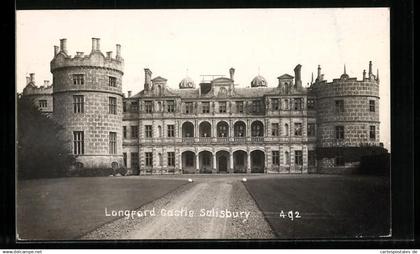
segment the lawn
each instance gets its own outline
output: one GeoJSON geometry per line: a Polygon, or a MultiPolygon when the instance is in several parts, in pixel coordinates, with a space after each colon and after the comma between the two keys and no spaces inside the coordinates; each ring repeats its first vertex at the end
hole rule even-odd
{"type": "Polygon", "coordinates": [[[105,177],[83,177],[78,178],[70,178],[27,180],[17,182],[17,232],[20,240],[67,240],[76,239],[80,236],[116,218],[116,217],[105,217],[105,207],[109,210],[116,209],[135,209],[162,196],[188,182],[182,180],[127,178],[105,177]]]}
{"type": "Polygon", "coordinates": [[[279,176],[249,179],[245,184],[249,192],[255,200],[278,238],[287,239],[340,238],[360,238],[385,236],[390,233],[390,193],[389,180],[383,177],[365,176],[330,176],[308,175],[306,176],[279,176]],[[301,218],[290,220],[288,214],[290,210],[294,216],[298,211],[301,218]],[[285,217],[279,217],[282,209],[285,213],[285,217]]]}

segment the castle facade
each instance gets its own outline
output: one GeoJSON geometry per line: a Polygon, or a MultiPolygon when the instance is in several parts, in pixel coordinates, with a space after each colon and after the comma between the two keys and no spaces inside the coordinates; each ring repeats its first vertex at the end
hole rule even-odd
{"type": "Polygon", "coordinates": [[[379,147],[379,74],[373,75],[371,61],[368,72],[364,71],[362,80],[347,76],[345,68],[341,77],[330,82],[324,81],[319,65],[316,79],[312,80],[309,87],[303,87],[301,77],[301,64],[294,67],[294,75],[284,74],[278,77],[278,85],[270,87],[264,77],[257,75],[250,83],[250,87],[240,87],[235,82],[235,69],[230,68],[228,77],[217,75],[205,75],[197,85],[189,76],[182,79],[177,90],[169,87],[166,79],[160,76],[153,77],[151,69],[145,69],[144,89],[137,94],[125,96],[122,92],[122,81],[124,65],[120,45],[116,45],[116,57],[110,51],[104,55],[100,49],[100,39],[93,37],[91,54],[78,53],[73,57],[67,54],[66,38],[60,41],[60,47],[56,46],[50,66],[53,77],[53,85],[46,83],[41,87],[36,87],[34,76],[29,76],[22,96],[32,97],[39,109],[51,116],[65,128],[60,135],[66,140],[70,140],[68,150],[77,157],[77,167],[113,167],[126,166],[132,174],[234,173],[326,173],[333,172],[344,173],[357,167],[361,157],[376,149],[365,149],[379,147]]]}

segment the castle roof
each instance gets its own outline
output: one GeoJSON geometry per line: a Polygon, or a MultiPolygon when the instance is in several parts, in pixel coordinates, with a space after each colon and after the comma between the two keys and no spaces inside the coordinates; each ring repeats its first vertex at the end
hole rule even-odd
{"type": "Polygon", "coordinates": [[[288,74],[284,74],[280,76],[279,75],[278,79],[292,79],[295,77],[293,76],[288,74]]]}
{"type": "Polygon", "coordinates": [[[267,82],[263,76],[259,75],[257,75],[251,82],[251,87],[265,87],[267,86],[267,82]]]}

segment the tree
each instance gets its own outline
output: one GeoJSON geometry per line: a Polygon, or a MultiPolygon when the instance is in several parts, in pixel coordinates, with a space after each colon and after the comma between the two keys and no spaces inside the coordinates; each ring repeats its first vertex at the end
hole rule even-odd
{"type": "Polygon", "coordinates": [[[18,157],[17,166],[18,171],[17,173],[19,178],[44,178],[65,176],[68,168],[74,163],[75,159],[73,155],[66,149],[68,141],[62,140],[59,138],[58,134],[63,128],[45,114],[39,111],[34,105],[32,99],[24,96],[19,96],[17,102],[17,159],[18,157]]]}

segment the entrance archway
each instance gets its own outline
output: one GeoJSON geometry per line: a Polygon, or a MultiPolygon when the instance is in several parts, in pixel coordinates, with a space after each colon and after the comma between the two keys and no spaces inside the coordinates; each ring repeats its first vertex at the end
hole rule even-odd
{"type": "Polygon", "coordinates": [[[195,171],[196,164],[195,159],[195,154],[191,151],[186,151],[182,153],[182,167],[183,173],[194,173],[195,171]]]}
{"type": "Polygon", "coordinates": [[[265,161],[265,153],[259,150],[256,150],[251,152],[251,173],[264,173],[265,161]]]}
{"type": "Polygon", "coordinates": [[[233,152],[234,166],[234,173],[246,173],[247,165],[247,153],[244,151],[240,150],[233,152]]]}
{"type": "Polygon", "coordinates": [[[230,160],[229,152],[225,151],[219,151],[216,153],[217,171],[219,173],[227,173],[229,172],[229,168],[230,160]]]}
{"type": "Polygon", "coordinates": [[[207,151],[203,151],[199,153],[199,165],[200,173],[212,173],[213,165],[213,156],[211,152],[207,151]]]}

